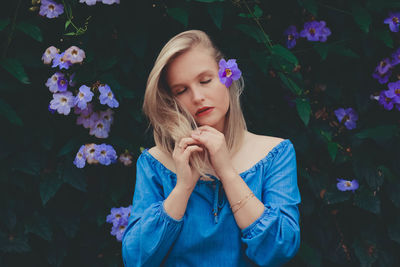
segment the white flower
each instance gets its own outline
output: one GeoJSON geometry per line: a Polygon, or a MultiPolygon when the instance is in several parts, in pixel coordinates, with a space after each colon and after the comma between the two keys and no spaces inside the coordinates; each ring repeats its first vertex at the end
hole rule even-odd
{"type": "Polygon", "coordinates": [[[50,64],[53,59],[54,59],[55,55],[59,53],[60,50],[57,48],[53,46],[51,46],[47,48],[42,56],[42,60],[44,63],[45,64],[50,64]]]}
{"type": "Polygon", "coordinates": [[[50,108],[54,110],[58,110],[56,111],[61,114],[67,115],[69,114],[71,109],[74,105],[73,103],[74,101],[74,97],[70,91],[66,91],[66,92],[57,93],[53,94],[53,100],[51,100],[50,104],[50,108]]]}

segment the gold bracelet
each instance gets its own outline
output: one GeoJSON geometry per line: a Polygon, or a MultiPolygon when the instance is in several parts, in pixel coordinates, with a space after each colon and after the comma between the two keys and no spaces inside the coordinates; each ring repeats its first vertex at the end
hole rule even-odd
{"type": "Polygon", "coordinates": [[[254,195],[253,192],[250,192],[249,194],[244,197],[244,198],[240,200],[236,203],[230,207],[231,209],[237,205],[238,205],[243,201],[248,198],[252,195],[254,195]]]}
{"type": "Polygon", "coordinates": [[[253,197],[254,197],[254,194],[251,195],[251,196],[244,201],[243,202],[234,212],[233,210],[233,214],[235,214],[240,208],[244,206],[247,201],[253,197]]]}

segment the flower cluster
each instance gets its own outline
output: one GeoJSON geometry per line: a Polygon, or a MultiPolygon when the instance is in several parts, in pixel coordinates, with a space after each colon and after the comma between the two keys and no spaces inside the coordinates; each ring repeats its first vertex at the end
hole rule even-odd
{"type": "Polygon", "coordinates": [[[41,0],[41,4],[39,12],[39,15],[44,16],[48,18],[55,18],[64,13],[64,6],[61,4],[59,4],[51,0],[41,0]]]}
{"type": "Polygon", "coordinates": [[[73,64],[78,63],[82,63],[85,58],[85,52],[81,49],[75,46],[72,46],[62,53],[60,55],[60,50],[53,46],[51,46],[47,48],[42,56],[42,61],[46,64],[52,64],[52,68],[59,67],[60,71],[62,69],[69,69],[73,64]]]}
{"type": "Polygon", "coordinates": [[[337,186],[338,190],[343,191],[347,191],[351,190],[354,193],[359,187],[358,181],[354,179],[354,180],[351,181],[338,178],[337,180],[338,180],[337,186]]]}
{"type": "Polygon", "coordinates": [[[129,150],[125,150],[125,152],[121,154],[120,155],[118,159],[123,165],[124,163],[124,166],[131,166],[132,164],[132,155],[127,151],[129,150]]]}
{"type": "Polygon", "coordinates": [[[89,6],[95,5],[97,1],[98,2],[103,2],[101,3],[106,4],[110,5],[116,3],[116,4],[120,4],[120,0],[79,0],[80,3],[85,3],[89,6]]]}
{"type": "Polygon", "coordinates": [[[326,25],[325,21],[311,21],[305,23],[302,30],[299,33],[296,26],[294,25],[289,26],[284,32],[284,34],[286,37],[286,45],[289,49],[293,48],[296,44],[298,38],[301,37],[305,38],[309,41],[315,41],[326,42],[328,36],[331,35],[331,31],[326,25]]]}
{"type": "Polygon", "coordinates": [[[128,207],[112,208],[111,210],[111,214],[108,215],[105,222],[112,223],[113,227],[112,225],[111,235],[115,236],[118,241],[121,241],[122,239],[123,234],[128,224],[128,221],[132,207],[132,205],[128,207]]]}
{"type": "Polygon", "coordinates": [[[229,88],[231,85],[233,81],[238,80],[241,76],[241,72],[236,62],[236,59],[230,59],[226,62],[224,58],[219,61],[219,71],[218,73],[220,81],[227,87],[229,88]]]}
{"type": "Polygon", "coordinates": [[[334,112],[339,122],[344,124],[346,128],[350,130],[356,128],[356,122],[358,119],[358,115],[354,109],[350,108],[345,109],[343,108],[339,108],[334,111],[334,112]]]}
{"type": "Polygon", "coordinates": [[[397,13],[389,13],[389,17],[387,17],[384,21],[385,24],[389,24],[389,27],[392,32],[399,32],[400,24],[400,14],[399,12],[397,13]]]}
{"type": "Polygon", "coordinates": [[[75,166],[79,168],[83,168],[87,162],[89,164],[97,164],[99,163],[103,165],[109,165],[116,162],[117,158],[116,152],[111,145],[103,144],[98,145],[93,143],[90,144],[82,145],[77,153],[75,158],[73,162],[75,166]]]}
{"type": "Polygon", "coordinates": [[[388,90],[383,90],[380,92],[379,99],[379,104],[381,104],[387,110],[391,110],[395,106],[400,112],[400,79],[399,81],[390,83],[388,83],[388,90]]]}

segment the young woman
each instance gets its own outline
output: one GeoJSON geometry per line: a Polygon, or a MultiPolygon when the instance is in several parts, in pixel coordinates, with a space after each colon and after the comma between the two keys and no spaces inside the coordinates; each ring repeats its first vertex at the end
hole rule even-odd
{"type": "Polygon", "coordinates": [[[171,39],[162,49],[149,76],[144,101],[144,111],[153,127],[156,146],[150,149],[145,149],[137,161],[136,185],[133,200],[133,208],[122,241],[122,253],[125,266],[279,266],[291,259],[297,252],[300,242],[299,213],[300,194],[297,185],[297,171],[295,151],[291,140],[253,134],[247,131],[239,100],[242,89],[242,80],[236,64],[230,60],[227,65],[222,55],[203,31],[191,30],[179,34],[171,39]]]}

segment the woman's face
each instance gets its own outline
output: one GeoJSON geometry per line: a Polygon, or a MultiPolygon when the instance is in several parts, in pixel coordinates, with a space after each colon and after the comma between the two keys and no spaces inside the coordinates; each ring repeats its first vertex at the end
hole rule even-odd
{"type": "Polygon", "coordinates": [[[200,46],[196,46],[174,59],[168,66],[166,73],[166,81],[170,89],[172,94],[187,111],[193,116],[198,125],[208,125],[216,129],[221,132],[223,132],[225,121],[225,116],[229,108],[229,95],[228,88],[220,82],[218,74],[218,65],[206,49],[200,46]]]}

